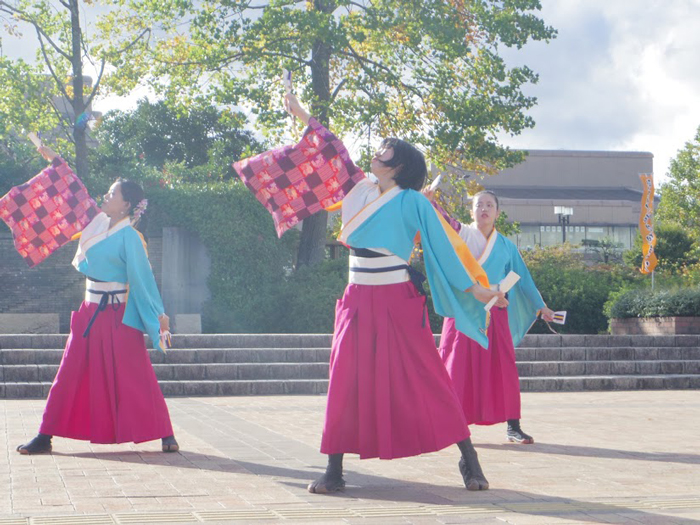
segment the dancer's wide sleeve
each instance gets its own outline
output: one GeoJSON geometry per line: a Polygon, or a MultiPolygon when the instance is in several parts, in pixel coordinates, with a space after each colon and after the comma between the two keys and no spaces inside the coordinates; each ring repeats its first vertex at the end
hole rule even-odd
{"type": "Polygon", "coordinates": [[[486,332],[488,316],[480,302],[475,299],[471,293],[464,291],[478,282],[487,288],[489,284],[486,274],[473,257],[466,244],[425,197],[417,192],[410,192],[410,197],[406,199],[406,206],[413,208],[413,214],[409,209],[406,214],[415,216],[417,222],[415,226],[420,234],[420,240],[435,311],[442,316],[454,318],[458,330],[474,340],[484,347],[489,347],[486,332]]]}
{"type": "Polygon", "coordinates": [[[128,289],[127,303],[123,319],[123,323],[148,334],[154,347],[163,350],[160,345],[160,326],[158,318],[164,311],[162,300],[158,290],[142,237],[137,231],[127,227],[125,236],[124,250],[126,262],[128,289]]]}
{"type": "Polygon", "coordinates": [[[514,244],[508,242],[508,248],[510,252],[510,269],[519,275],[520,279],[508,294],[509,304],[508,308],[509,318],[509,326],[515,347],[519,344],[537,318],[538,312],[546,306],[523,259],[514,244]]]}

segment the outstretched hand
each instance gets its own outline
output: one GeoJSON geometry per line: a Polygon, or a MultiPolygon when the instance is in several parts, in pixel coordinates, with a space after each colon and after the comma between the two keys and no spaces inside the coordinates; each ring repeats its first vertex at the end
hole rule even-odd
{"type": "Polygon", "coordinates": [[[46,146],[43,145],[39,147],[38,146],[37,150],[42,157],[44,158],[49,162],[53,162],[53,161],[57,156],[58,158],[58,154],[50,148],[46,146]]]}
{"type": "Polygon", "coordinates": [[[540,310],[541,318],[547,322],[552,322],[554,319],[554,311],[547,307],[545,307],[540,310]]]}
{"type": "Polygon", "coordinates": [[[308,112],[300,103],[297,98],[294,94],[289,93],[285,95],[284,102],[284,107],[287,112],[296,117],[300,119],[304,124],[308,124],[311,116],[308,112]]]}
{"type": "Polygon", "coordinates": [[[484,287],[480,283],[475,283],[469,290],[474,296],[477,300],[483,303],[488,303],[492,298],[496,297],[498,298],[496,304],[497,306],[504,307],[509,304],[505,296],[504,292],[492,290],[484,287]]]}
{"type": "Polygon", "coordinates": [[[164,313],[159,316],[160,331],[163,332],[169,332],[170,330],[169,317],[164,313]]]}
{"type": "Polygon", "coordinates": [[[435,202],[435,198],[436,190],[431,190],[428,186],[421,191],[425,197],[426,196],[431,202],[435,202]]]}

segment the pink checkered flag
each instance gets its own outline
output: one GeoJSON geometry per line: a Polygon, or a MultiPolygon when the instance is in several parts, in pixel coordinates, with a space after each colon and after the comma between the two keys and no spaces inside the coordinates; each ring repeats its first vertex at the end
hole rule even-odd
{"type": "Polygon", "coordinates": [[[60,247],[69,242],[74,234],[81,231],[100,211],[95,202],[89,195],[82,182],[62,159],[56,158],[53,164],[25,183],[12,188],[7,194],[0,199],[0,217],[12,231],[15,247],[30,267],[34,267],[60,247]]]}
{"type": "Polygon", "coordinates": [[[297,145],[277,148],[247,159],[236,162],[232,165],[245,184],[272,215],[279,238],[286,231],[304,219],[340,201],[365,175],[351,160],[348,152],[342,142],[312,117],[302,138],[297,145]]]}

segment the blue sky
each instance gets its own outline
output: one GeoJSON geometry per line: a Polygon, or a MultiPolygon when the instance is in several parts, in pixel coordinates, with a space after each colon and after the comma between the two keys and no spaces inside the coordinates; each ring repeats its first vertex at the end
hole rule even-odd
{"type": "MultiPolygon", "coordinates": [[[[537,126],[516,137],[502,137],[503,142],[511,147],[537,149],[613,150],[649,151],[654,154],[654,169],[657,181],[662,181],[672,158],[694,135],[700,121],[700,0],[542,0],[541,18],[558,30],[558,37],[549,43],[531,43],[519,51],[503,50],[510,64],[526,64],[540,74],[539,84],[527,88],[527,93],[538,97],[538,104],[531,112],[537,126]]],[[[3,35],[3,53],[10,57],[32,58],[34,52],[27,43],[35,38],[31,31],[27,31],[23,42],[3,35]]],[[[97,101],[95,108],[102,111],[132,107],[143,92],[126,99],[107,98],[97,101]]]]}
{"type": "Polygon", "coordinates": [[[515,138],[504,138],[504,142],[515,147],[538,149],[581,149],[651,151],[654,155],[654,169],[657,181],[664,179],[671,158],[693,137],[700,122],[700,2],[696,0],[542,0],[541,17],[559,31],[558,37],[548,44],[534,43],[519,51],[508,55],[511,62],[527,64],[541,75],[538,85],[528,88],[527,92],[538,97],[538,106],[531,111],[537,126],[515,138]]]}

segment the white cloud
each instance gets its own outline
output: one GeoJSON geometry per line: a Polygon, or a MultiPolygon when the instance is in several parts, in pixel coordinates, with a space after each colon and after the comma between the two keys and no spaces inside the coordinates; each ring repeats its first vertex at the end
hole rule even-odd
{"type": "MultiPolygon", "coordinates": [[[[664,179],[670,160],[694,135],[700,121],[700,68],[698,63],[700,6],[699,0],[542,0],[543,8],[539,16],[559,31],[558,37],[548,44],[535,42],[518,51],[505,51],[511,64],[527,64],[540,74],[540,83],[526,90],[538,98],[538,104],[531,112],[537,126],[518,137],[506,137],[503,142],[517,148],[626,150],[651,151],[654,155],[657,180],[664,179]]],[[[10,57],[32,59],[35,53],[33,32],[26,30],[22,40],[3,36],[3,52],[10,57]]],[[[96,109],[103,111],[114,108],[127,109],[135,106],[137,100],[149,93],[141,91],[125,98],[107,97],[97,100],[96,109]]]]}
{"type": "Polygon", "coordinates": [[[653,1],[619,0],[543,0],[542,18],[559,31],[558,37],[548,44],[534,43],[508,57],[512,64],[525,63],[540,74],[540,83],[527,91],[538,97],[538,105],[531,113],[538,124],[518,137],[503,139],[506,144],[522,148],[632,150],[653,152],[657,180],[663,180],[671,159],[695,133],[700,121],[700,70],[696,51],[700,48],[700,32],[694,21],[700,19],[700,3],[692,0],[653,1]]]}

